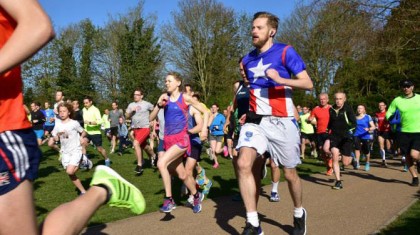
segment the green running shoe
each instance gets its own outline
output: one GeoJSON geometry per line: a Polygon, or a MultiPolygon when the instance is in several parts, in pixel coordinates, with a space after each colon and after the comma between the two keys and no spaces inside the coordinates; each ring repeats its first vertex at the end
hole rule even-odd
{"type": "Polygon", "coordinates": [[[95,168],[95,171],[90,186],[104,185],[108,188],[111,195],[108,203],[110,206],[117,207],[129,208],[133,213],[137,214],[141,214],[145,209],[146,205],[145,200],[140,190],[126,180],[122,177],[116,172],[107,166],[100,165],[95,168]]]}

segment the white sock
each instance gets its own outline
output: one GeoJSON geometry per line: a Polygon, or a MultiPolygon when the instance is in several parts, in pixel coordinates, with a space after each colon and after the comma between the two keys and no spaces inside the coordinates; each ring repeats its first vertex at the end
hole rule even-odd
{"type": "Polygon", "coordinates": [[[272,187],[271,192],[279,193],[278,192],[278,187],[279,181],[277,182],[272,182],[272,187]]]}
{"type": "Polygon", "coordinates": [[[257,227],[259,226],[258,214],[255,210],[254,212],[247,212],[247,222],[251,224],[252,226],[257,227]]]}
{"type": "Polygon", "coordinates": [[[294,208],[294,217],[299,218],[301,218],[303,215],[303,207],[298,207],[300,208],[294,208]]]}
{"type": "Polygon", "coordinates": [[[384,159],[385,161],[385,150],[380,150],[380,155],[383,161],[384,159]]]}

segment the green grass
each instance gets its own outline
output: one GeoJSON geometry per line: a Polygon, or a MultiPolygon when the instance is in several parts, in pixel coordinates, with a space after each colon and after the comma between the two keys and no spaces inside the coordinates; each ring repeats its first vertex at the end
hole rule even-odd
{"type": "Polygon", "coordinates": [[[379,233],[379,234],[384,235],[398,235],[402,234],[407,235],[412,235],[419,234],[420,214],[420,202],[419,200],[410,207],[407,211],[402,214],[394,221],[388,226],[379,233]]]}
{"type": "MultiPolygon", "coordinates": [[[[34,182],[36,206],[36,211],[39,222],[43,220],[50,211],[62,203],[68,202],[74,199],[78,196],[78,192],[69,179],[57,158],[58,154],[43,145],[42,150],[44,154],[40,164],[39,173],[39,178],[34,182]]],[[[135,176],[134,169],[136,162],[133,149],[130,149],[121,157],[111,153],[110,157],[113,163],[111,167],[141,190],[146,200],[146,213],[157,211],[162,202],[164,194],[163,185],[158,169],[151,167],[146,156],[145,170],[142,176],[135,176]]],[[[213,180],[213,186],[208,198],[214,198],[226,195],[233,195],[239,192],[236,179],[234,174],[231,160],[219,157],[220,168],[216,170],[212,169],[212,163],[204,152],[202,156],[203,160],[201,164],[206,170],[207,176],[213,180]]],[[[90,221],[89,226],[100,224],[135,216],[135,215],[125,209],[103,206],[98,210],[90,221]]],[[[299,167],[299,173],[303,176],[323,171],[324,169],[315,159],[305,159],[305,163],[299,167]]],[[[89,187],[89,183],[93,174],[93,170],[89,171],[79,170],[76,175],[79,177],[86,189],[89,187]]],[[[88,153],[95,166],[105,162],[96,150],[89,146],[88,153]]],[[[180,182],[177,178],[173,184],[173,195],[176,202],[181,203],[185,202],[186,198],[180,198],[180,182]]],[[[263,185],[271,184],[269,172],[267,176],[263,181],[263,185]]],[[[109,150],[108,141],[104,141],[105,148],[109,150]]]]}

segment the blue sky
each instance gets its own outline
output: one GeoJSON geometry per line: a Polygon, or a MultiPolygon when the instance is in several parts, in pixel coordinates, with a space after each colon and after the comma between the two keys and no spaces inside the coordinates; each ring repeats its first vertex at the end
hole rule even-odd
{"type": "MultiPolygon", "coordinates": [[[[137,5],[138,0],[38,0],[41,4],[54,23],[56,29],[60,29],[72,23],[76,23],[83,19],[90,18],[93,23],[98,26],[104,25],[108,20],[109,15],[115,16],[119,14],[123,14],[137,5]]],[[[286,18],[292,11],[297,0],[218,0],[226,6],[233,8],[239,12],[243,12],[254,13],[258,11],[268,11],[276,15],[282,20],[286,18]]],[[[177,0],[145,0],[144,11],[145,15],[152,14],[158,15],[158,24],[167,23],[171,18],[171,12],[178,11],[177,0]]]]}

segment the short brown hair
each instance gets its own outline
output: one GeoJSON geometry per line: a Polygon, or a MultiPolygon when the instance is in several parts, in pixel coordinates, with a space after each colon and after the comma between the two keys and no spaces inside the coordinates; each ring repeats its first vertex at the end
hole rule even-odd
{"type": "Polygon", "coordinates": [[[279,22],[279,18],[275,15],[271,13],[267,12],[258,12],[254,14],[253,21],[258,18],[266,18],[268,19],[267,22],[268,25],[273,28],[277,31],[279,22]]]}

